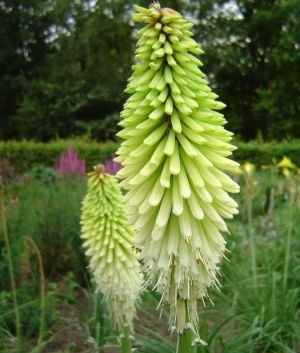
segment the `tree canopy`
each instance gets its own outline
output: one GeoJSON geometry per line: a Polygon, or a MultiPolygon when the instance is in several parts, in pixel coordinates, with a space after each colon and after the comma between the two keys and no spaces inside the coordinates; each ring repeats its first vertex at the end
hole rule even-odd
{"type": "Polygon", "coordinates": [[[230,129],[245,139],[253,139],[259,134],[268,139],[281,139],[289,137],[300,137],[300,123],[299,119],[300,103],[300,87],[299,82],[296,78],[300,63],[300,28],[299,24],[300,12],[300,2],[296,0],[240,0],[230,1],[220,0],[216,1],[204,0],[198,10],[197,17],[200,25],[196,26],[198,40],[202,44],[205,54],[203,61],[208,74],[215,86],[218,94],[227,105],[225,114],[228,119],[230,129]]]}
{"type": "MultiPolygon", "coordinates": [[[[112,139],[116,131],[119,114],[126,99],[124,92],[134,61],[134,54],[137,29],[130,19],[133,1],[117,0],[102,0],[94,2],[82,0],[0,0],[0,139],[31,139],[46,141],[59,137],[66,137],[87,134],[98,140],[112,139]]],[[[195,24],[192,30],[205,53],[201,58],[204,65],[202,71],[207,75],[210,85],[227,107],[224,112],[230,130],[245,140],[253,139],[259,135],[268,140],[300,137],[300,86],[298,75],[300,64],[300,2],[296,0],[193,0],[187,2],[178,0],[161,2],[161,6],[171,7],[189,17],[195,24]]],[[[150,4],[143,0],[138,4],[146,7],[150,4]]]]}

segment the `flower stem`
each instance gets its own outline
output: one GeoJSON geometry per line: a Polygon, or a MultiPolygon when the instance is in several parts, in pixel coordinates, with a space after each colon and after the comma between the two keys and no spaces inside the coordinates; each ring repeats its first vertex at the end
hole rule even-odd
{"type": "Polygon", "coordinates": [[[125,323],[123,328],[123,332],[121,336],[121,352],[124,353],[131,353],[132,351],[132,340],[130,336],[131,336],[131,331],[129,325],[126,323],[125,323]]]}
{"type": "Polygon", "coordinates": [[[196,345],[192,343],[195,339],[195,335],[191,329],[192,328],[185,328],[182,334],[179,334],[178,353],[196,353],[196,345]]]}
{"type": "Polygon", "coordinates": [[[257,278],[257,268],[256,253],[255,244],[252,227],[252,209],[253,185],[253,181],[250,174],[245,175],[246,187],[246,194],[247,216],[247,222],[249,241],[250,248],[251,254],[251,259],[252,273],[254,281],[255,287],[255,291],[257,291],[257,285],[258,287],[257,278]]]}
{"type": "MultiPolygon", "coordinates": [[[[196,353],[196,346],[194,342],[195,340],[195,334],[192,329],[192,326],[186,323],[182,333],[180,332],[178,336],[178,340],[177,353],[196,353]]],[[[188,303],[187,300],[183,300],[185,308],[185,322],[188,318],[189,321],[188,303]]]]}
{"type": "Polygon", "coordinates": [[[283,288],[284,292],[285,292],[287,288],[288,272],[289,266],[290,248],[292,232],[293,222],[293,206],[290,202],[289,209],[288,228],[287,238],[286,242],[285,257],[284,269],[283,278],[283,288]]]}
{"type": "Polygon", "coordinates": [[[24,243],[30,245],[34,250],[36,254],[38,261],[40,276],[40,297],[41,302],[40,305],[41,309],[39,338],[38,339],[38,344],[40,344],[41,343],[45,333],[44,334],[45,324],[45,277],[43,267],[42,258],[41,253],[35,242],[30,238],[29,237],[25,237],[24,239],[24,243]]]}
{"type": "Polygon", "coordinates": [[[105,340],[104,333],[104,322],[103,311],[102,298],[102,294],[98,292],[94,294],[94,313],[96,321],[95,332],[95,339],[97,343],[98,353],[103,353],[104,351],[105,340]]]}
{"type": "Polygon", "coordinates": [[[0,200],[1,204],[0,208],[2,221],[3,231],[6,249],[7,251],[7,255],[9,270],[13,299],[13,303],[15,315],[16,323],[16,329],[18,344],[20,351],[22,350],[22,346],[21,325],[20,316],[17,299],[17,294],[15,280],[13,270],[13,266],[11,250],[8,234],[7,227],[5,207],[4,196],[4,186],[3,181],[0,175],[0,200]]]}

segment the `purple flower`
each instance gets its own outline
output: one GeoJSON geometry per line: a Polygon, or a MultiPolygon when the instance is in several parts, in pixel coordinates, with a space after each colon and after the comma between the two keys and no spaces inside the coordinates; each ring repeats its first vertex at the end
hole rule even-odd
{"type": "Polygon", "coordinates": [[[116,175],[118,171],[122,168],[122,165],[114,160],[115,156],[115,154],[112,154],[111,159],[105,159],[104,164],[106,173],[113,175],[116,175]]]}
{"type": "Polygon", "coordinates": [[[74,175],[81,176],[85,176],[86,172],[85,159],[79,159],[77,154],[75,150],[69,147],[66,153],[67,154],[61,154],[58,163],[55,164],[55,168],[58,174],[60,175],[67,176],[74,175]]]}

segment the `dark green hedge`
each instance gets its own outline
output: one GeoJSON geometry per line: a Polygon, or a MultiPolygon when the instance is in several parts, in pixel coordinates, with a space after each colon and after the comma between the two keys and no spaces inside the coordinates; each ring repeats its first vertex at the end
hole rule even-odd
{"type": "MultiPolygon", "coordinates": [[[[39,143],[28,141],[18,141],[0,142],[0,161],[6,158],[15,169],[19,171],[25,171],[36,165],[53,166],[58,160],[61,153],[65,153],[70,146],[78,153],[79,158],[84,158],[86,161],[87,171],[92,170],[93,166],[104,161],[105,158],[109,158],[118,148],[119,142],[114,142],[100,143],[92,141],[86,141],[78,139],[76,140],[61,140],[48,143],[39,143]]],[[[254,141],[248,143],[238,142],[233,142],[239,148],[233,152],[233,159],[242,164],[247,161],[259,166],[264,165],[271,165],[280,161],[283,156],[287,156],[298,166],[300,166],[300,140],[293,141],[265,143],[254,141]]]]}
{"type": "Polygon", "coordinates": [[[279,142],[262,143],[257,141],[253,141],[246,143],[239,142],[234,144],[239,148],[233,152],[233,159],[240,163],[249,162],[253,163],[257,166],[268,165],[272,165],[275,163],[277,163],[285,156],[291,159],[293,163],[300,167],[300,140],[295,140],[291,141],[285,141],[278,143],[279,142]]]}
{"type": "Polygon", "coordinates": [[[61,140],[48,143],[39,143],[28,141],[18,141],[0,142],[0,160],[8,159],[10,163],[17,171],[22,172],[26,171],[36,165],[49,166],[53,167],[58,160],[61,154],[66,152],[69,147],[73,148],[77,153],[79,158],[84,158],[86,162],[86,167],[87,171],[92,170],[93,166],[97,164],[102,163],[105,159],[110,157],[117,149],[120,143],[113,142],[101,143],[77,140],[61,140]]]}

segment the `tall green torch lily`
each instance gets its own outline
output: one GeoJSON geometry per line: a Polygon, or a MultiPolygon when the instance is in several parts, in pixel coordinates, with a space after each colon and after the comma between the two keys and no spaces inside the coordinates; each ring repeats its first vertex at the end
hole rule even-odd
{"type": "Polygon", "coordinates": [[[197,332],[197,300],[208,298],[208,288],[220,286],[217,277],[220,261],[224,258],[227,251],[225,246],[226,242],[220,232],[228,232],[224,218],[231,218],[238,212],[236,202],[227,194],[239,192],[239,186],[223,171],[236,169],[238,164],[228,158],[236,147],[228,143],[233,135],[222,127],[226,122],[222,114],[215,111],[224,108],[224,103],[216,101],[217,96],[210,89],[204,75],[200,70],[201,62],[194,54],[202,54],[202,50],[192,38],[191,24],[175,11],[168,8],[161,8],[158,3],[153,3],[149,9],[133,6],[137,12],[131,16],[134,21],[148,24],[137,33],[140,35],[135,56],[137,64],[133,66],[133,74],[125,91],[131,95],[127,101],[121,114],[122,120],[120,124],[123,128],[118,135],[124,140],[118,151],[116,160],[124,166],[116,176],[122,179],[121,186],[128,190],[124,200],[128,203],[129,224],[135,225],[137,233],[135,240],[136,246],[141,249],[140,256],[150,282],[162,295],[162,302],[170,308],[171,326],[176,328],[180,334],[185,335],[185,328],[197,332]]]}
{"type": "Polygon", "coordinates": [[[121,331],[127,326],[132,329],[134,316],[136,311],[135,306],[137,300],[140,292],[142,281],[139,264],[136,253],[132,249],[135,232],[132,226],[127,224],[126,205],[122,200],[122,194],[117,179],[112,175],[105,173],[105,169],[103,165],[96,165],[93,172],[89,173],[88,187],[88,191],[83,203],[81,220],[82,228],[81,237],[84,241],[83,246],[87,248],[86,255],[90,257],[90,268],[95,280],[98,289],[112,306],[116,321],[121,331]]]}

